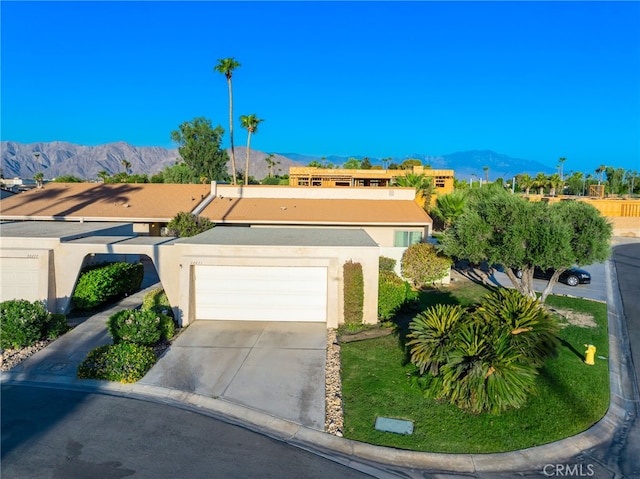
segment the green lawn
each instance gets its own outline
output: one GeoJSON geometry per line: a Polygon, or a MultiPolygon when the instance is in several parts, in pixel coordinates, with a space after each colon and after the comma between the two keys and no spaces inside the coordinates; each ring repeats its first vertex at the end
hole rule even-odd
{"type": "MultiPolygon", "coordinates": [[[[552,296],[547,299],[547,304],[555,308],[593,315],[597,327],[583,327],[568,325],[562,329],[560,336],[563,343],[557,358],[548,361],[538,377],[536,394],[532,396],[525,407],[498,415],[471,415],[450,404],[439,403],[423,397],[420,390],[411,386],[408,376],[410,365],[406,365],[398,335],[342,344],[342,377],[345,423],[345,437],[373,444],[420,451],[455,453],[485,453],[515,450],[551,442],[581,432],[599,420],[606,412],[609,402],[608,361],[596,359],[596,366],[587,366],[582,361],[586,343],[597,345],[597,356],[608,356],[607,315],[606,305],[585,300],[552,296]],[[414,421],[414,435],[406,436],[376,431],[374,425],[377,415],[414,421]]],[[[482,286],[472,284],[442,293],[421,293],[421,305],[427,305],[442,302],[470,305],[487,292],[482,286]]]]}

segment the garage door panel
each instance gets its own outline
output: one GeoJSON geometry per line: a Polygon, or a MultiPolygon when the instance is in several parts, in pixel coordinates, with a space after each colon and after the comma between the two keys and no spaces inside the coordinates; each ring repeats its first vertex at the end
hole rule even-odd
{"type": "Polygon", "coordinates": [[[304,267],[222,266],[195,266],[196,319],[242,320],[289,321],[326,321],[327,297],[327,267],[304,267]]]}

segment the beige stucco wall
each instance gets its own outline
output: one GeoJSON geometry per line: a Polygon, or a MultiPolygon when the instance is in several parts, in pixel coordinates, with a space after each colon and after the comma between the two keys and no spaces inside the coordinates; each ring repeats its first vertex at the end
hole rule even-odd
{"type": "Polygon", "coordinates": [[[360,263],[363,269],[364,283],[364,295],[363,322],[374,325],[377,321],[378,274],[378,263],[379,249],[374,247],[340,247],[258,246],[209,245],[181,244],[177,243],[173,247],[178,259],[178,292],[177,303],[172,298],[172,294],[165,288],[172,304],[177,305],[179,321],[184,326],[195,320],[194,293],[194,266],[199,265],[273,266],[326,266],[328,270],[328,294],[327,327],[334,328],[344,322],[343,276],[342,271],[343,264],[349,260],[360,263]]]}

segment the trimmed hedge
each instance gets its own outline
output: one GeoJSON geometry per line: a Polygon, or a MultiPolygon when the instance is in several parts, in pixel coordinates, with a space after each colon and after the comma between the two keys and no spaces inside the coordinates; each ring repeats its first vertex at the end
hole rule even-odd
{"type": "Polygon", "coordinates": [[[383,321],[391,320],[395,315],[405,302],[407,293],[407,284],[400,277],[391,271],[383,271],[379,272],[378,308],[378,318],[383,321]]]}
{"type": "Polygon", "coordinates": [[[385,271],[394,272],[396,264],[397,264],[397,260],[389,257],[381,256],[379,258],[379,271],[385,271]]]}
{"type": "Polygon", "coordinates": [[[349,261],[343,265],[344,281],[343,291],[344,295],[344,320],[346,325],[362,324],[363,314],[364,292],[364,281],[362,267],[360,263],[349,261]]]}
{"type": "Polygon", "coordinates": [[[134,383],[143,377],[155,363],[157,359],[152,347],[126,342],[122,342],[117,344],[100,346],[91,351],[83,362],[78,367],[77,374],[79,378],[95,379],[115,381],[123,383],[134,383]]]}
{"type": "Polygon", "coordinates": [[[83,271],[78,280],[72,299],[73,306],[78,309],[85,310],[93,309],[111,300],[134,292],[140,289],[144,274],[144,268],[141,262],[134,264],[123,262],[118,262],[99,266],[83,271]]]}
{"type": "Polygon", "coordinates": [[[43,339],[53,339],[66,332],[68,328],[65,315],[59,314],[52,314],[47,311],[43,301],[31,301],[13,299],[0,303],[0,349],[17,349],[23,347],[30,346],[43,339]]]}

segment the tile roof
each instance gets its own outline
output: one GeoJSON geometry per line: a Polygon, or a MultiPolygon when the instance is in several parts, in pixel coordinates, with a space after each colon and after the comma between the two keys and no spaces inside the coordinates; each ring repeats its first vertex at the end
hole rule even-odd
{"type": "Polygon", "coordinates": [[[413,201],[399,200],[312,199],[272,198],[224,198],[216,197],[200,214],[219,224],[296,224],[349,225],[399,224],[406,225],[410,224],[421,225],[432,224],[432,220],[426,212],[413,201]]]}
{"type": "Polygon", "coordinates": [[[181,211],[191,211],[211,193],[211,186],[207,184],[126,184],[69,183],[50,183],[41,189],[35,189],[3,199],[0,203],[0,217],[4,219],[72,219],[134,221],[138,220],[157,221],[169,220],[181,211]]]}

